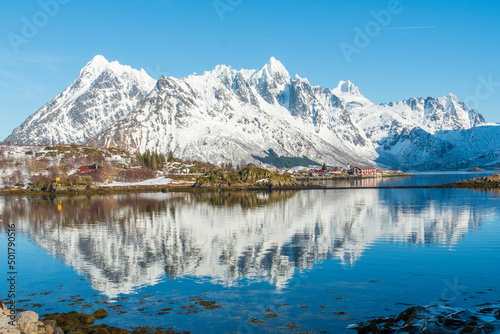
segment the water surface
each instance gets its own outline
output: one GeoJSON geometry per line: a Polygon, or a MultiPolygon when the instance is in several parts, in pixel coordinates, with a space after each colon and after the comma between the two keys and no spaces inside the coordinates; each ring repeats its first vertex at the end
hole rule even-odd
{"type": "Polygon", "coordinates": [[[479,172],[467,172],[416,172],[411,174],[411,177],[396,177],[374,178],[367,178],[348,180],[333,180],[321,181],[322,184],[328,187],[351,187],[355,188],[360,187],[376,187],[381,186],[385,187],[400,186],[423,186],[445,184],[491,175],[493,172],[489,171],[479,172]]]}
{"type": "MultiPolygon", "coordinates": [[[[13,221],[17,225],[18,306],[42,313],[75,310],[89,312],[102,307],[111,312],[105,323],[130,328],[140,325],[167,326],[199,333],[303,332],[310,331],[333,333],[344,332],[347,324],[377,316],[397,314],[411,305],[443,304],[471,308],[484,303],[500,303],[499,283],[500,243],[499,193],[464,189],[347,189],[327,190],[189,194],[133,194],[104,196],[10,197],[0,198],[3,225],[13,221]],[[214,302],[215,307],[204,307],[214,302]]],[[[6,232],[0,235],[0,248],[6,249],[6,232]]],[[[4,283],[6,270],[2,270],[0,280],[4,283]]]]}

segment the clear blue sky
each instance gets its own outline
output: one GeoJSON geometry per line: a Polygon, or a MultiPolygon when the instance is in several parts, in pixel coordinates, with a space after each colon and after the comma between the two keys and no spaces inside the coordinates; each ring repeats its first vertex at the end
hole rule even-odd
{"type": "Polygon", "coordinates": [[[386,1],[328,0],[239,0],[201,1],[195,0],[107,1],[47,0],[36,1],[3,0],[0,6],[0,139],[4,139],[31,114],[58,94],[74,80],[83,66],[97,54],[138,69],[143,68],[156,78],[161,74],[181,77],[211,69],[219,63],[237,68],[261,68],[272,55],[280,60],[290,72],[308,78],[312,84],[333,88],[342,80],[352,80],[364,95],[378,103],[394,101],[412,97],[442,96],[451,92],[475,107],[491,122],[500,122],[500,1],[457,1],[397,0],[386,1]],[[356,40],[358,29],[370,35],[367,40],[356,40]],[[378,22],[371,12],[389,12],[378,22]],[[36,32],[26,27],[35,24],[36,32]]]}

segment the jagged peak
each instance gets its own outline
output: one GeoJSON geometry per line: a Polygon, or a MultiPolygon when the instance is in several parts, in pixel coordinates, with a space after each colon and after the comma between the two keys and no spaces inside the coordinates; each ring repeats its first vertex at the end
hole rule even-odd
{"type": "Polygon", "coordinates": [[[101,55],[96,55],[92,60],[87,63],[85,67],[84,66],[80,72],[79,77],[83,79],[89,83],[98,78],[103,72],[108,71],[112,71],[116,76],[130,75],[130,74],[136,78],[139,84],[147,88],[151,89],[155,84],[156,80],[149,75],[144,69],[137,70],[128,65],[121,65],[117,60],[110,62],[103,56],[101,55]]]}
{"type": "Polygon", "coordinates": [[[271,75],[279,73],[281,74],[285,74],[289,76],[288,72],[284,66],[280,61],[273,57],[271,57],[269,61],[269,62],[262,68],[267,70],[271,75]]]}
{"type": "Polygon", "coordinates": [[[290,81],[290,75],[284,66],[280,61],[273,57],[271,57],[268,63],[267,63],[259,70],[255,71],[251,79],[255,81],[259,81],[261,79],[266,79],[264,80],[272,79],[276,80],[278,83],[282,84],[286,83],[290,81]]]}
{"type": "Polygon", "coordinates": [[[102,55],[97,55],[88,63],[91,64],[107,64],[109,63],[107,59],[102,55]]]}
{"type": "Polygon", "coordinates": [[[93,75],[97,75],[101,73],[106,69],[108,68],[110,63],[107,60],[104,56],[100,55],[97,55],[83,67],[80,73],[80,75],[88,74],[93,75]]]}
{"type": "Polygon", "coordinates": [[[213,70],[209,71],[205,71],[202,75],[203,76],[213,78],[218,78],[226,75],[233,72],[234,70],[229,66],[222,64],[218,64],[220,65],[216,65],[213,70]]]}
{"type": "Polygon", "coordinates": [[[294,78],[293,80],[300,83],[304,82],[309,84],[309,82],[307,78],[303,78],[298,75],[299,74],[295,74],[294,78]]]}
{"type": "Polygon", "coordinates": [[[362,95],[360,92],[359,88],[352,83],[352,82],[348,80],[349,81],[340,81],[337,87],[333,90],[335,94],[344,95],[349,95],[361,97],[362,95]]]}
{"type": "Polygon", "coordinates": [[[448,94],[442,97],[437,99],[438,101],[442,103],[445,102],[454,102],[461,103],[462,101],[458,99],[458,97],[451,93],[448,93],[448,94]]]}

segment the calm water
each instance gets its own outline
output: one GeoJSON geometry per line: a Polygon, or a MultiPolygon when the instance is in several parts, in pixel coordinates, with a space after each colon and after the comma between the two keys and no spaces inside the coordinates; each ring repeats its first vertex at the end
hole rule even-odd
{"type": "Polygon", "coordinates": [[[322,184],[331,187],[366,187],[389,186],[421,186],[453,183],[454,182],[461,181],[478,177],[487,176],[494,173],[490,171],[483,172],[432,172],[424,173],[420,172],[412,173],[413,177],[399,177],[377,178],[372,178],[349,180],[345,180],[323,181],[322,184]]]}
{"type": "MultiPolygon", "coordinates": [[[[17,226],[18,306],[43,313],[75,310],[89,312],[102,307],[111,313],[103,322],[128,328],[140,325],[167,326],[199,333],[239,333],[316,331],[331,333],[356,332],[344,329],[348,324],[380,315],[395,315],[411,305],[443,304],[471,308],[484,303],[500,303],[499,277],[500,249],[500,193],[457,189],[348,189],[292,192],[261,192],[214,194],[144,194],[67,197],[2,197],[0,203],[3,223],[14,222],[17,226]],[[214,301],[220,308],[205,309],[214,301]]],[[[426,182],[447,183],[449,179],[470,178],[470,173],[466,175],[426,174],[390,182],[426,182]]],[[[0,237],[0,250],[8,248],[4,225],[0,237]]],[[[2,264],[0,282],[5,282],[6,265],[2,264]]],[[[5,283],[0,283],[2,295],[7,287],[5,283]]]]}

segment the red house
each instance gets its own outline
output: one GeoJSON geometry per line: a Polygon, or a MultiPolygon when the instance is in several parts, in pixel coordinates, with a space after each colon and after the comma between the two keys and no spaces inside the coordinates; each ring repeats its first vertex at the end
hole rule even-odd
{"type": "Polygon", "coordinates": [[[80,174],[78,175],[85,174],[95,172],[97,170],[97,166],[96,164],[92,164],[94,165],[82,166],[78,168],[78,172],[75,174],[80,174]]]}
{"type": "Polygon", "coordinates": [[[348,172],[349,174],[354,175],[376,175],[376,169],[367,167],[352,167],[348,172]]]}

